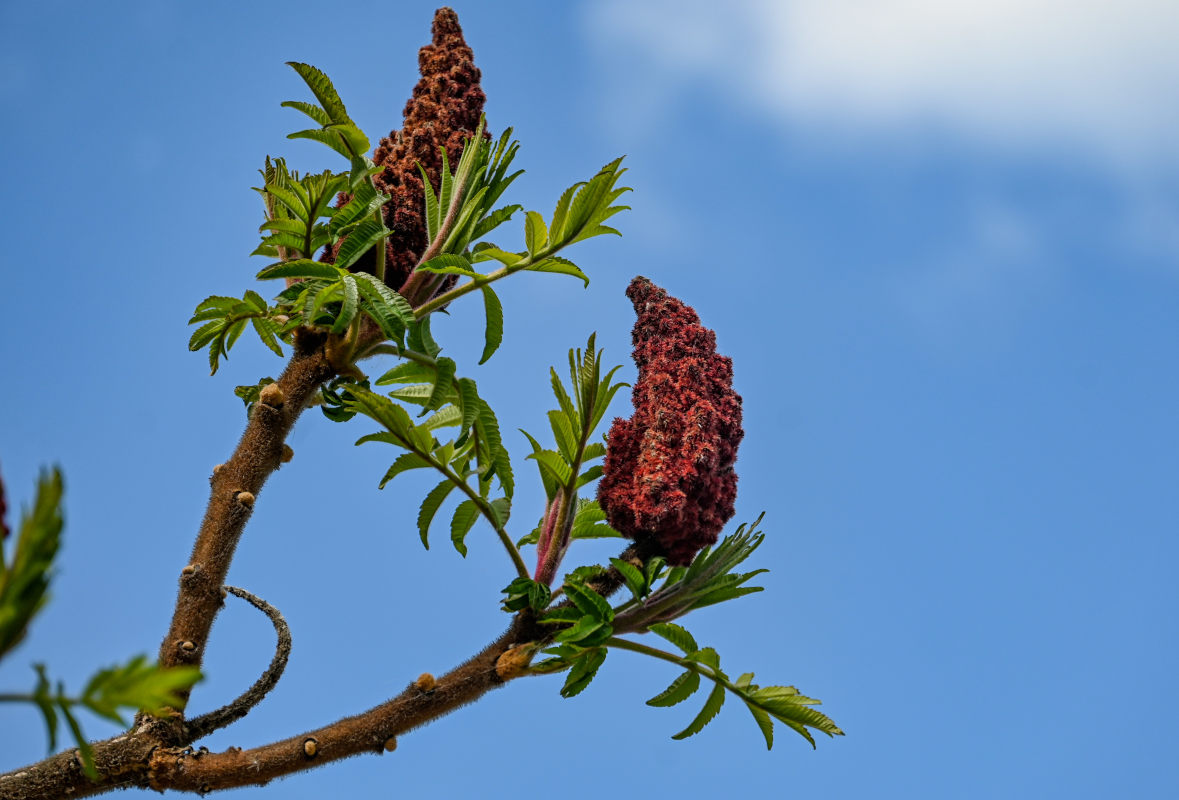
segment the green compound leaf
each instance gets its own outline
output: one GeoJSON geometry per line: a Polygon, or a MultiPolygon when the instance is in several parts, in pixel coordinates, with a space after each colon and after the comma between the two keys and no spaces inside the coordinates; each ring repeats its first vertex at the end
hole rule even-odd
{"type": "Polygon", "coordinates": [[[598,619],[588,615],[582,617],[571,627],[563,630],[554,637],[554,641],[572,643],[583,643],[583,646],[590,646],[584,642],[592,637],[596,639],[602,638],[602,631],[606,630],[606,637],[612,631],[609,625],[598,619]]]}
{"type": "Polygon", "coordinates": [[[566,582],[565,589],[568,597],[582,613],[604,623],[611,623],[614,618],[614,612],[608,601],[598,593],[587,587],[574,582],[566,582]]]}
{"type": "Polygon", "coordinates": [[[498,297],[490,286],[485,285],[480,288],[483,295],[486,316],[485,345],[479,363],[481,365],[487,362],[499,347],[503,340],[504,328],[503,307],[498,297]]]}
{"type": "Polygon", "coordinates": [[[528,607],[539,613],[547,606],[551,598],[551,590],[547,585],[524,577],[518,577],[502,590],[506,597],[503,602],[503,610],[510,612],[516,612],[528,607]]]}
{"type": "Polygon", "coordinates": [[[640,570],[628,562],[612,557],[610,560],[611,564],[617,569],[622,576],[628,588],[636,599],[640,599],[645,596],[646,588],[645,578],[640,570]]]}
{"type": "Polygon", "coordinates": [[[605,659],[607,654],[606,648],[600,647],[587,652],[576,660],[561,690],[562,697],[570,698],[582,692],[592,681],[605,659]]]}
{"type": "Polygon", "coordinates": [[[450,493],[457,486],[449,479],[445,479],[427,494],[420,507],[417,522],[421,540],[425,548],[429,550],[428,534],[429,528],[439,508],[450,493]]]}
{"type": "Polygon", "coordinates": [[[343,300],[341,309],[331,329],[331,333],[341,334],[346,330],[356,316],[358,305],[358,292],[357,283],[354,277],[346,274],[341,280],[343,292],[343,300]]]}
{"type": "MultiPolygon", "coordinates": [[[[285,63],[296,71],[308,86],[319,102],[323,109],[324,113],[330,123],[351,123],[345,107],[330,79],[319,69],[311,65],[294,61],[285,63]]],[[[314,114],[308,113],[317,121],[321,121],[314,114]]]]}
{"type": "Polygon", "coordinates": [[[257,279],[264,280],[283,278],[308,278],[339,279],[343,273],[340,268],[334,265],[308,259],[298,259],[296,260],[276,263],[261,270],[257,275],[257,279]]]}
{"type": "Polygon", "coordinates": [[[717,684],[713,689],[700,712],[685,729],[671,737],[676,740],[681,740],[699,733],[719,712],[724,704],[726,691],[723,685],[717,684]]]}
{"type": "Polygon", "coordinates": [[[590,280],[586,274],[574,263],[564,258],[557,256],[551,256],[527,267],[527,271],[543,272],[569,275],[583,280],[584,286],[588,287],[590,280]]]}
{"type": "Polygon", "coordinates": [[[673,706],[685,700],[697,691],[700,685],[700,677],[698,673],[692,670],[687,670],[675,679],[671,685],[662,692],[646,702],[647,705],[658,707],[668,707],[673,706]]]}
{"type": "Polygon", "coordinates": [[[384,489],[387,483],[399,474],[413,469],[433,467],[433,465],[429,460],[416,453],[408,452],[399,456],[390,467],[381,480],[378,489],[384,489]]]}
{"type": "Polygon", "coordinates": [[[278,325],[270,319],[263,317],[252,317],[251,322],[255,331],[266,347],[279,356],[283,356],[283,352],[277,338],[276,333],[278,329],[278,325]]]}
{"type": "Polygon", "coordinates": [[[547,242],[548,236],[547,228],[542,216],[537,211],[527,211],[525,225],[525,238],[527,250],[530,255],[534,255],[542,249],[547,242]]]}
{"type": "Polygon", "coordinates": [[[685,628],[673,623],[657,623],[649,626],[648,630],[667,640],[687,654],[698,652],[700,649],[693,636],[685,628]]]}
{"type": "Polygon", "coordinates": [[[32,619],[42,609],[48,598],[52,566],[60,547],[62,530],[64,523],[61,505],[64,488],[61,472],[57,469],[40,474],[32,510],[23,512],[11,561],[7,563],[0,561],[0,656],[4,655],[22,640],[32,619]]]}
{"type": "Polygon", "coordinates": [[[335,266],[340,269],[345,269],[353,265],[367,252],[390,232],[383,224],[370,217],[359,224],[342,243],[336,255],[335,266]]]}
{"type": "Polygon", "coordinates": [[[301,101],[285,101],[280,104],[281,107],[288,107],[302,112],[322,126],[330,125],[332,121],[326,111],[313,104],[301,101]]]}
{"type": "Polygon", "coordinates": [[[455,374],[457,367],[455,362],[447,357],[437,358],[436,367],[436,377],[430,394],[424,406],[424,410],[437,410],[451,396],[455,374]]]}
{"type": "Polygon", "coordinates": [[[474,500],[468,499],[458,505],[454,513],[451,524],[451,539],[456,550],[463,556],[467,556],[467,550],[464,539],[479,516],[479,509],[474,500]]]}
{"type": "Polygon", "coordinates": [[[571,472],[569,466],[558,452],[547,450],[538,450],[526,457],[527,458],[536,460],[542,472],[555,482],[559,487],[568,484],[571,472]]]}

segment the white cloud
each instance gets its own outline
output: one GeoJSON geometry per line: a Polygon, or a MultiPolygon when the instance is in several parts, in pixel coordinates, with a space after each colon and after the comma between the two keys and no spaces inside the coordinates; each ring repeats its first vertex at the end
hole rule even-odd
{"type": "Polygon", "coordinates": [[[931,130],[952,132],[984,146],[1061,150],[1138,171],[1179,166],[1179,3],[1174,0],[731,0],[724,6],[711,0],[606,0],[590,5],[588,25],[602,48],[628,60],[623,90],[631,93],[634,108],[655,109],[667,96],[709,80],[738,101],[804,126],[817,126],[842,136],[931,130]]]}

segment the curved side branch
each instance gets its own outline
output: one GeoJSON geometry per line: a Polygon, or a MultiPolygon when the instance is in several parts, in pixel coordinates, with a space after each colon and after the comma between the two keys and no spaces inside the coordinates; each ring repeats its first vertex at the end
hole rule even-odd
{"type": "MultiPolygon", "coordinates": [[[[98,783],[86,778],[75,750],[66,751],[29,767],[0,776],[0,800],[58,800],[65,796],[81,798],[128,786],[202,793],[218,789],[263,784],[275,778],[364,752],[385,752],[396,748],[396,737],[474,701],[525,671],[512,669],[509,674],[498,669],[502,655],[553,636],[552,627],[538,624],[530,613],[517,614],[508,630],[468,661],[437,680],[428,690],[417,681],[396,697],[368,711],[305,734],[249,750],[231,749],[220,754],[161,744],[151,722],[127,734],[93,744],[95,761],[101,777],[98,783]]],[[[602,595],[610,595],[623,584],[622,576],[612,566],[590,584],[602,595]]],[[[639,567],[644,561],[643,548],[634,543],[620,554],[621,558],[639,567]]],[[[241,589],[233,592],[244,597],[241,589]]]]}
{"type": "Polygon", "coordinates": [[[273,624],[277,637],[276,651],[270,665],[258,680],[245,692],[229,704],[193,719],[187,723],[185,740],[191,743],[246,716],[276,685],[284,672],[292,647],[290,628],[279,610],[262,599],[243,589],[226,585],[226,591],[243,599],[265,614],[273,624]]]}
{"type": "Polygon", "coordinates": [[[391,700],[364,713],[340,720],[326,727],[270,744],[246,750],[232,749],[217,753],[194,753],[191,749],[159,748],[151,755],[148,773],[150,788],[160,791],[168,790],[206,792],[243,786],[264,784],[275,778],[365,752],[379,753],[395,749],[398,736],[476,700],[489,691],[505,684],[496,671],[496,660],[519,640],[525,639],[524,625],[518,619],[509,630],[464,664],[438,679],[430,692],[412,684],[391,700]]]}
{"type": "MultiPolygon", "coordinates": [[[[524,645],[545,641],[553,635],[552,627],[538,624],[530,613],[517,614],[506,632],[465,663],[438,679],[431,690],[424,692],[417,682],[389,701],[366,712],[301,735],[256,748],[195,755],[190,749],[160,748],[151,755],[150,784],[151,789],[206,792],[235,787],[264,784],[275,778],[365,752],[379,753],[396,749],[397,737],[480,698],[523,672],[501,670],[500,658],[524,645]]],[[[612,594],[625,582],[618,570],[612,566],[590,584],[605,597],[612,594]]],[[[625,549],[619,557],[639,567],[646,556],[644,547],[636,543],[625,549]]]]}

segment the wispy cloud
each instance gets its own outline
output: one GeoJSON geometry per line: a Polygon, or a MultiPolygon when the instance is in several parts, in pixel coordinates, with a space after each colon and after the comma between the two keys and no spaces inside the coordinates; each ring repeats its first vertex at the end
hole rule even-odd
{"type": "Polygon", "coordinates": [[[898,307],[925,340],[949,352],[961,345],[964,337],[984,345],[1002,344],[1019,329],[1021,316],[1053,285],[1055,275],[1050,250],[1032,218],[995,200],[978,202],[966,215],[961,239],[948,246],[926,254],[916,263],[892,276],[892,293],[898,307]]]}
{"type": "Polygon", "coordinates": [[[953,133],[986,146],[1063,150],[1129,170],[1179,167],[1179,56],[1179,4],[1171,0],[951,0],[733,0],[724,6],[709,0],[606,0],[589,7],[588,26],[601,46],[631,55],[624,89],[637,100],[632,107],[652,112],[669,93],[709,80],[739,102],[800,124],[873,134],[928,128],[953,133]]]}

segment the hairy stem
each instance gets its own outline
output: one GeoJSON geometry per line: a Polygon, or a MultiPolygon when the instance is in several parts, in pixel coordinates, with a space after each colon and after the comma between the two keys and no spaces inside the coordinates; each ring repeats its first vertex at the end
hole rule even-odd
{"type": "MultiPolygon", "coordinates": [[[[232,787],[263,784],[273,779],[363,752],[384,752],[396,747],[396,737],[423,725],[477,699],[505,683],[495,669],[500,656],[519,645],[549,640],[557,632],[536,622],[528,612],[517,615],[506,632],[465,663],[438,679],[432,691],[425,692],[413,684],[398,696],[362,714],[340,720],[321,729],[249,750],[232,748],[219,754],[191,750],[188,740],[162,746],[155,725],[145,724],[126,734],[93,744],[95,765],[101,777],[95,782],[85,776],[77,750],[70,749],[36,764],[0,776],[0,800],[59,800],[64,797],[81,798],[131,786],[202,793],[232,787]]],[[[610,596],[625,581],[613,566],[588,584],[601,595],[610,596]]],[[[619,557],[640,567],[644,558],[637,545],[630,545],[619,557]]]]}
{"type": "MultiPolygon", "coordinates": [[[[511,266],[506,266],[454,287],[414,308],[415,318],[420,319],[460,297],[484,286],[539,263],[558,252],[563,247],[547,247],[532,255],[527,255],[511,266]]],[[[424,273],[415,273],[415,276],[424,273]]]]}
{"type": "Polygon", "coordinates": [[[179,592],[171,624],[160,648],[159,661],[162,666],[200,665],[213,621],[222,603],[222,588],[237,544],[254,505],[255,499],[267,479],[280,466],[284,441],[298,417],[321,385],[337,373],[323,351],[323,335],[301,330],[296,336],[296,351],[277,382],[276,404],[257,403],[244,433],[231,458],[215,470],[211,479],[212,491],[205,515],[188,565],[182,570],[179,592]]]}

